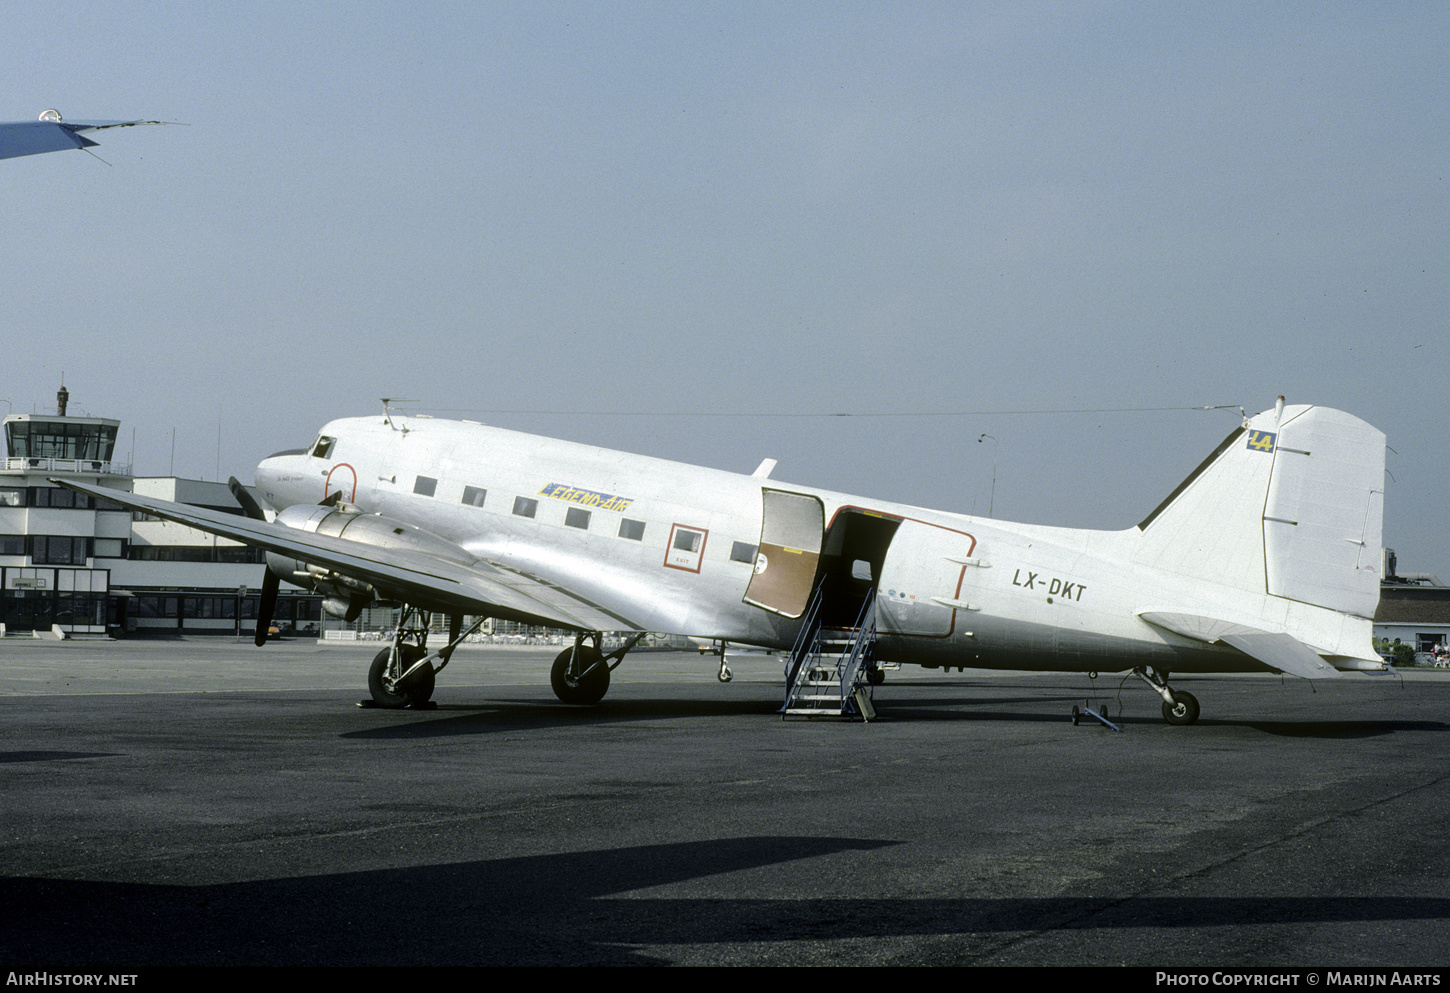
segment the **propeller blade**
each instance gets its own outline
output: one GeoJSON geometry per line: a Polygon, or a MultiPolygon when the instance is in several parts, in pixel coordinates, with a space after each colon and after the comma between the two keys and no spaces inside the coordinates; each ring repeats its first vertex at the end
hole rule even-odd
{"type": "Polygon", "coordinates": [[[266,644],[277,599],[280,583],[280,579],[268,568],[264,573],[263,585],[259,605],[255,635],[255,643],[259,648],[266,644]]]}
{"type": "Polygon", "coordinates": [[[248,517],[259,520],[266,520],[263,510],[258,502],[240,481],[233,475],[229,479],[228,486],[233,496],[245,511],[248,517]]]}

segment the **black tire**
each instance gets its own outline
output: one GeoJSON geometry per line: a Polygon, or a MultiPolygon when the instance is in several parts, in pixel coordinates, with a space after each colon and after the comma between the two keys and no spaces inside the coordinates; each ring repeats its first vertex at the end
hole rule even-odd
{"type": "Polygon", "coordinates": [[[1163,717],[1169,724],[1184,726],[1193,724],[1197,721],[1200,711],[1199,704],[1195,697],[1190,693],[1182,691],[1173,691],[1175,703],[1171,704],[1165,701],[1162,706],[1163,717]]]}
{"type": "Polygon", "coordinates": [[[551,670],[551,685],[557,697],[564,703],[590,705],[597,704],[607,693],[610,681],[610,668],[601,662],[601,652],[585,644],[575,649],[567,649],[556,657],[551,670]],[[575,666],[576,671],[587,670],[582,677],[570,676],[569,671],[571,658],[577,650],[579,657],[575,666]]]}
{"type": "MultiPolygon", "coordinates": [[[[409,677],[404,686],[400,687],[401,692],[391,692],[383,685],[383,674],[389,662],[391,648],[383,650],[376,655],[370,666],[368,677],[369,690],[373,700],[379,707],[399,708],[411,705],[420,706],[430,699],[435,687],[435,671],[431,665],[425,666],[409,677]]],[[[400,647],[403,669],[410,667],[425,655],[417,645],[405,644],[400,647]]]]}
{"type": "Polygon", "coordinates": [[[885,683],[886,676],[884,670],[873,667],[867,671],[866,678],[869,685],[874,686],[879,686],[885,683]]]}

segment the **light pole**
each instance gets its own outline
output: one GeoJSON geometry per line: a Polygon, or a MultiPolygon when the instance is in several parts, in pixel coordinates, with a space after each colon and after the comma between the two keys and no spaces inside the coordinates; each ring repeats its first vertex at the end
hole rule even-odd
{"type": "Polygon", "coordinates": [[[998,440],[989,434],[983,432],[977,440],[978,444],[982,443],[984,439],[991,439],[994,443],[994,450],[992,475],[988,517],[991,518],[993,514],[995,491],[996,459],[998,440]]]}

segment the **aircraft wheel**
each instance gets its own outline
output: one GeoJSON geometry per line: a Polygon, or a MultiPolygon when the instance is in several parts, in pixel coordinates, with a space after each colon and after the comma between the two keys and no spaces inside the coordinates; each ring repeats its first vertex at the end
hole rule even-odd
{"type": "MultiPolygon", "coordinates": [[[[399,708],[409,705],[419,706],[430,699],[435,687],[435,672],[430,665],[413,674],[397,692],[390,691],[383,685],[383,674],[388,665],[391,649],[384,649],[376,655],[369,669],[368,682],[369,690],[374,702],[380,707],[399,708]]],[[[423,650],[416,645],[404,643],[401,647],[401,664],[405,670],[424,656],[423,650]]]]}
{"type": "Polygon", "coordinates": [[[884,670],[877,668],[868,669],[867,676],[867,681],[870,685],[875,686],[882,685],[885,681],[886,676],[884,670]]]}
{"type": "Polygon", "coordinates": [[[1162,706],[1163,717],[1169,723],[1175,725],[1190,725],[1196,722],[1199,716],[1200,710],[1198,702],[1192,694],[1182,691],[1174,691],[1175,704],[1170,704],[1165,701],[1162,706]]]}
{"type": "MultiPolygon", "coordinates": [[[[556,657],[551,670],[551,685],[557,697],[564,703],[590,705],[598,703],[606,694],[610,684],[610,672],[607,665],[601,664],[588,671],[581,677],[569,676],[568,671],[571,657],[576,649],[567,649],[556,657]]],[[[577,668],[585,669],[602,658],[598,650],[586,645],[582,645],[577,648],[580,657],[577,668]]]]}
{"type": "Polygon", "coordinates": [[[727,683],[733,679],[733,674],[728,666],[722,666],[717,675],[718,682],[727,683]]]}
{"type": "Polygon", "coordinates": [[[1080,715],[1080,710],[1075,704],[1071,709],[1070,723],[1075,727],[1079,725],[1080,715]]]}

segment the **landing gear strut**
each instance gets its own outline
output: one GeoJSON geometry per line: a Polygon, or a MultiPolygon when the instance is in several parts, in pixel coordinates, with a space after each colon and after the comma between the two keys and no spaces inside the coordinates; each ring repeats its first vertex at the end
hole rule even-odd
{"type": "Polygon", "coordinates": [[[371,699],[363,702],[363,706],[390,708],[412,707],[418,709],[429,708],[437,673],[446,667],[456,646],[481,626],[487,617],[480,617],[465,631],[462,624],[462,615],[450,615],[448,645],[431,655],[426,648],[432,613],[405,605],[393,637],[392,645],[375,656],[369,669],[368,682],[371,699]]]}
{"type": "Polygon", "coordinates": [[[601,651],[601,632],[589,632],[576,636],[574,646],[557,655],[551,670],[551,685],[557,697],[564,703],[590,705],[598,703],[608,691],[611,671],[618,666],[627,652],[644,637],[645,632],[638,633],[623,645],[606,655],[601,651]]]}
{"type": "Polygon", "coordinates": [[[729,683],[733,678],[733,673],[726,661],[727,643],[723,640],[716,640],[715,647],[710,650],[709,654],[716,654],[719,658],[719,669],[717,673],[717,680],[722,683],[729,683]]]}
{"type": "Polygon", "coordinates": [[[1190,725],[1196,722],[1200,712],[1199,703],[1191,693],[1179,690],[1175,691],[1168,684],[1169,673],[1165,670],[1160,671],[1151,667],[1138,667],[1133,670],[1133,674],[1139,676],[1163,698],[1162,711],[1164,719],[1169,723],[1175,725],[1190,725]]]}

